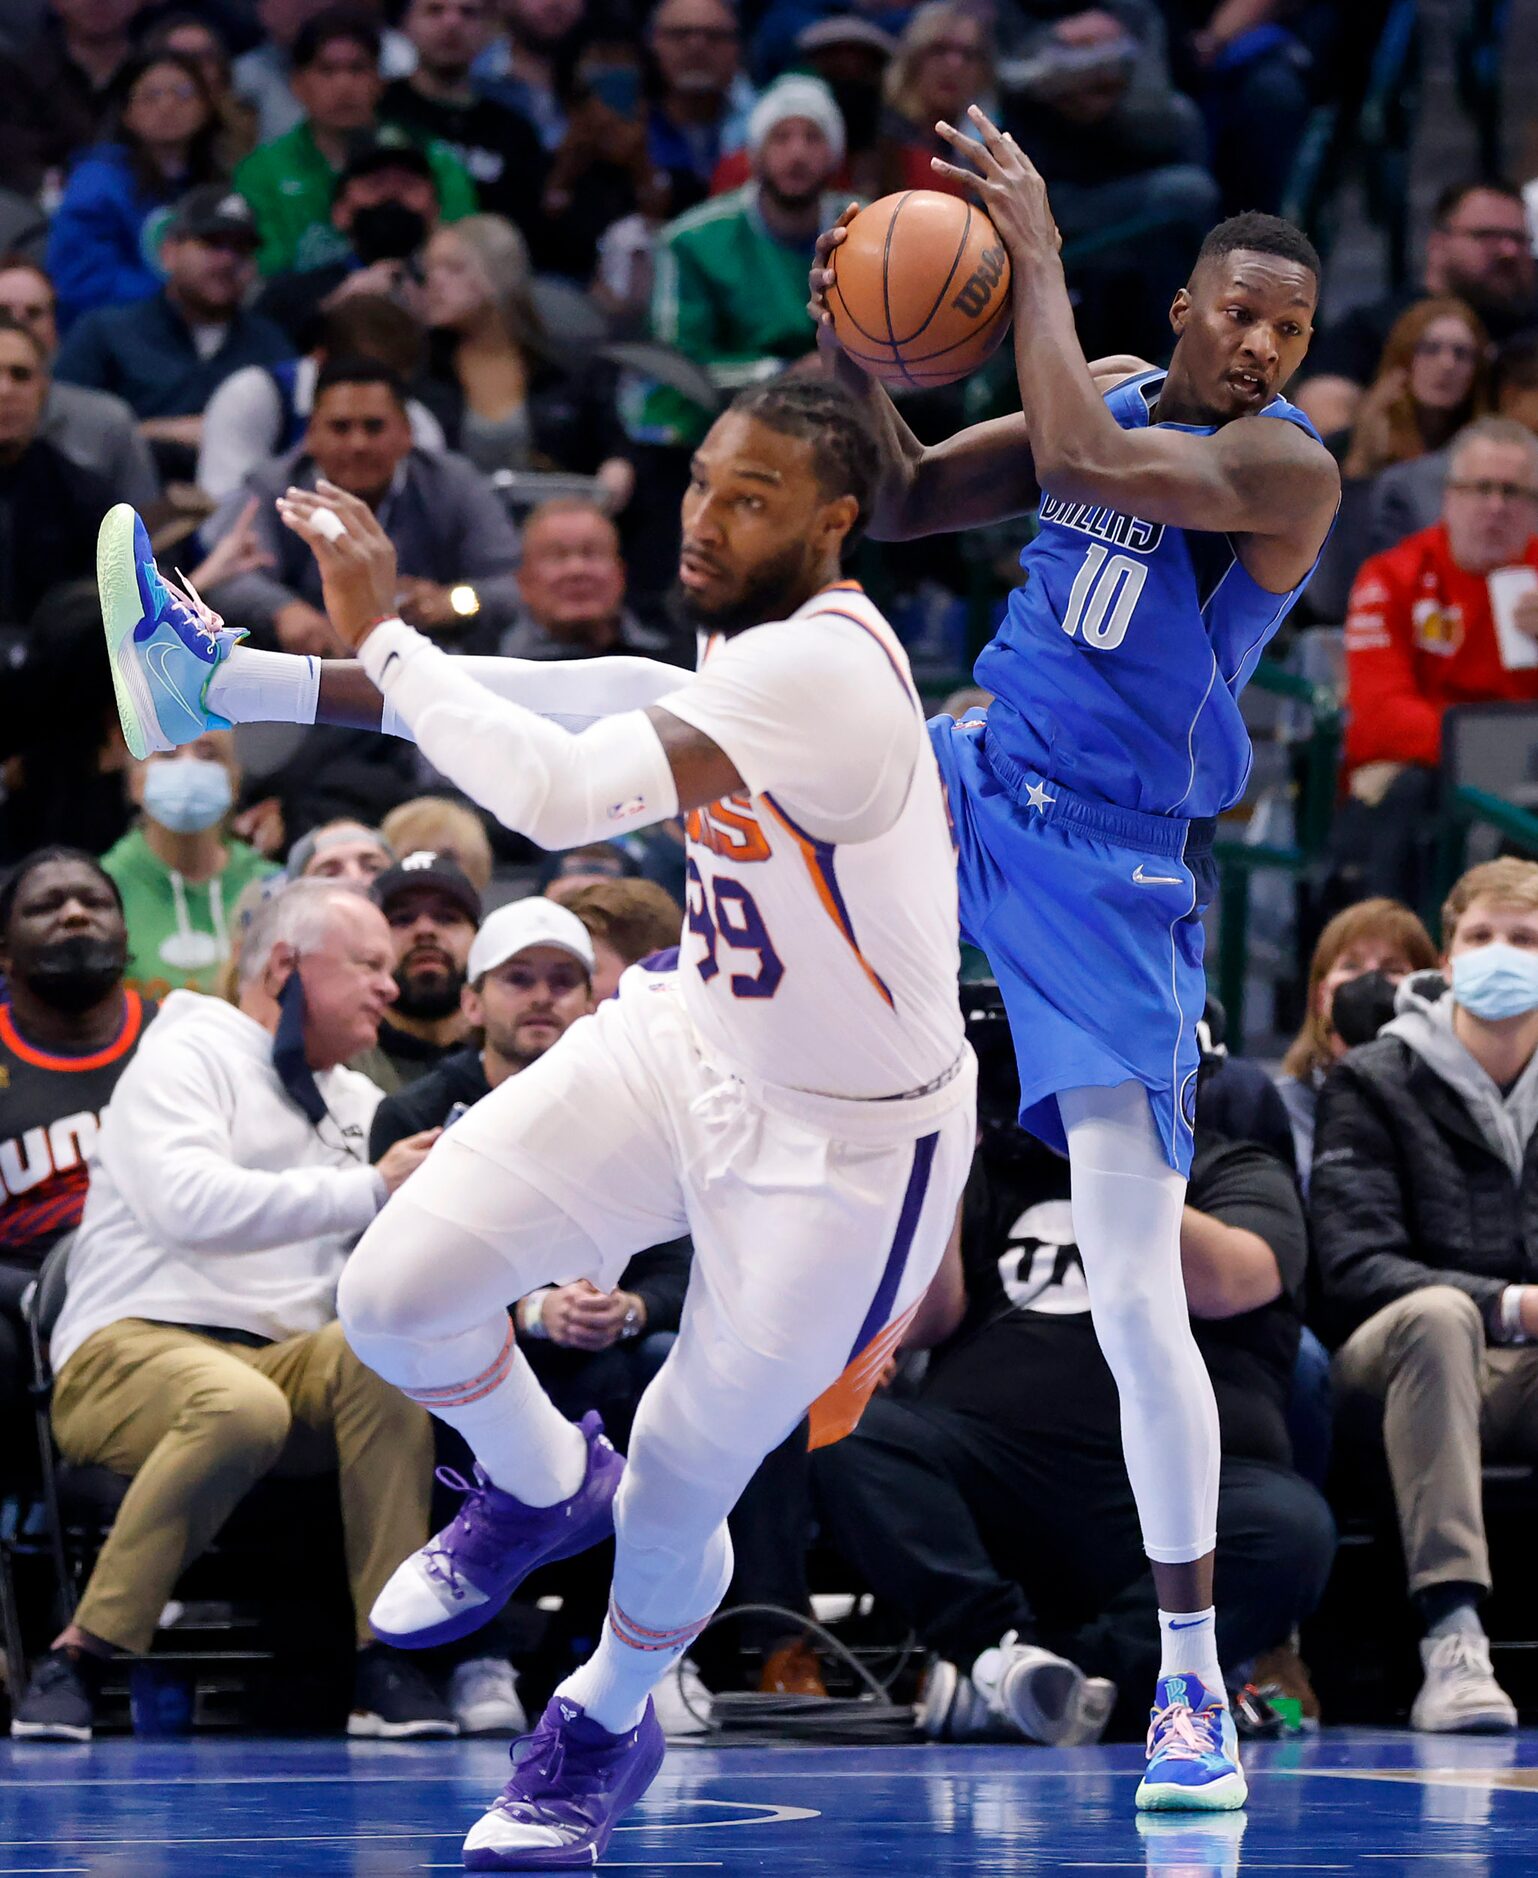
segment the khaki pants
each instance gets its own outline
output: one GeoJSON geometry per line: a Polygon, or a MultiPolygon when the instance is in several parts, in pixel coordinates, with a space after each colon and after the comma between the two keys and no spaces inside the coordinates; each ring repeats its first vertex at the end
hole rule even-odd
{"type": "Polygon", "coordinates": [[[224,1343],[189,1329],[129,1319],[95,1333],[71,1356],[57,1380],[51,1417],[60,1449],[71,1463],[100,1465],[134,1477],[75,1616],[81,1628],[127,1652],[144,1652],[182,1570],[206,1548],[248,1489],[267,1472],[304,1476],[339,1467],[347,1567],[360,1644],[371,1640],[367,1613],[395,1566],[426,1540],[433,1446],[428,1415],[364,1366],[348,1347],[339,1323],[259,1349],[224,1343]]]}
{"type": "Polygon", "coordinates": [[[1451,1285],[1422,1288],[1385,1307],[1358,1328],[1337,1354],[1333,1367],[1339,1392],[1366,1394],[1382,1404],[1384,1438],[1412,1594],[1441,1583],[1466,1582],[1489,1589],[1491,1581],[1483,1518],[1481,1458],[1538,1460],[1538,1347],[1486,1347],[1483,1318],[1472,1298],[1451,1285]]]}

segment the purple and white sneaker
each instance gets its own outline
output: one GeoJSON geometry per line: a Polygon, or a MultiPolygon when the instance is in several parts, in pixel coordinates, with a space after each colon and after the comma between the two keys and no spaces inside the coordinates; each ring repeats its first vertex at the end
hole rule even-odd
{"type": "Polygon", "coordinates": [[[627,1734],[613,1735],[587,1716],[581,1707],[557,1695],[550,1701],[533,1733],[512,1744],[513,1774],[498,1800],[472,1829],[463,1844],[464,1866],[471,1870],[512,1870],[591,1869],[601,1858],[618,1821],[645,1793],[662,1765],[667,1745],[650,1698],[639,1724],[627,1734]]]}
{"type": "Polygon", "coordinates": [[[579,1425],[589,1447],[586,1476],[574,1496],[546,1508],[532,1508],[495,1486],[477,1464],[472,1485],[451,1469],[440,1469],[437,1477],[465,1494],[456,1518],[398,1567],[375,1602],[369,1618],[374,1634],[383,1642],[405,1649],[426,1648],[468,1635],[499,1613],[522,1581],[539,1566],[572,1556],[613,1535],[613,1501],[625,1463],[603,1434],[601,1416],[591,1411],[579,1425]]]}

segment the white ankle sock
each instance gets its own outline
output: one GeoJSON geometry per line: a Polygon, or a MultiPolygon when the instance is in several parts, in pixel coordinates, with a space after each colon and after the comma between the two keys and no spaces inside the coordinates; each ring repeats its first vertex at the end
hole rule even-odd
{"type": "Polygon", "coordinates": [[[1226,1689],[1216,1650],[1214,1607],[1199,1612],[1175,1613],[1158,1610],[1162,1649],[1160,1677],[1188,1674],[1198,1677],[1210,1695],[1226,1703],[1226,1689]]]}
{"type": "MultiPolygon", "coordinates": [[[[588,1448],[581,1430],[556,1409],[510,1334],[501,1340],[501,1324],[488,1326],[502,1346],[489,1366],[482,1360],[489,1345],[484,1335],[468,1332],[449,1359],[466,1380],[447,1385],[400,1385],[403,1392],[462,1434],[493,1484],[531,1507],[547,1507],[570,1498],[581,1486],[587,1470],[588,1448]]],[[[383,1374],[413,1373],[402,1364],[388,1365],[388,1355],[362,1338],[353,1339],[365,1361],[380,1357],[387,1366],[376,1365],[383,1374]]],[[[448,1354],[441,1345],[434,1347],[434,1364],[442,1374],[448,1354]]]]}
{"type": "Polygon", "coordinates": [[[310,725],[315,724],[321,663],[312,656],[269,652],[237,645],[213,672],[206,691],[208,708],[233,723],[271,722],[310,725]]]}
{"type": "Polygon", "coordinates": [[[617,1612],[613,1603],[595,1654],[559,1686],[555,1694],[581,1706],[588,1717],[613,1734],[625,1734],[640,1722],[649,1696],[696,1638],[705,1620],[668,1632],[641,1631],[617,1612]]]}

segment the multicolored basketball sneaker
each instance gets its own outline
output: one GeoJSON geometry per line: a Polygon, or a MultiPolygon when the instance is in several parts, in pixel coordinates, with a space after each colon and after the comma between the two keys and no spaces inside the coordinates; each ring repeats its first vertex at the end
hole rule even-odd
{"type": "Polygon", "coordinates": [[[1143,1811],[1231,1811],[1245,1806],[1249,1792],[1239,1761],[1236,1732],[1228,1706],[1192,1675],[1163,1677],[1158,1684],[1147,1740],[1147,1766],[1136,1796],[1136,1806],[1143,1811]]]}
{"type": "Polygon", "coordinates": [[[552,1698],[533,1733],[512,1745],[513,1773],[501,1795],[464,1841],[463,1862],[469,1870],[512,1870],[591,1869],[601,1859],[617,1822],[646,1792],[663,1763],[667,1744],[649,1698],[640,1723],[626,1735],[613,1735],[588,1718],[581,1707],[557,1695],[552,1698]]]}
{"type": "Polygon", "coordinates": [[[98,536],[97,577],[103,622],[120,719],[130,753],[137,759],[186,744],[208,729],[230,729],[230,721],[207,709],[208,679],[244,633],[226,626],[189,585],[185,592],[159,573],[145,526],[130,504],[117,504],[104,517],[98,536]]]}

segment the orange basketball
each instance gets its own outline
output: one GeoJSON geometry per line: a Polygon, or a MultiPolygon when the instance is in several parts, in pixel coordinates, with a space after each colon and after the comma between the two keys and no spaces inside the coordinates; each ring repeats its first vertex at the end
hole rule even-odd
{"type": "Polygon", "coordinates": [[[914,190],[883,197],[857,213],[831,260],[835,278],[826,295],[836,334],[847,354],[874,377],[893,387],[933,387],[955,382],[979,368],[999,346],[1010,323],[1010,267],[1007,253],[988,215],[963,199],[934,191],[914,190]]]}

